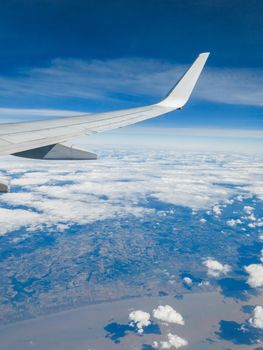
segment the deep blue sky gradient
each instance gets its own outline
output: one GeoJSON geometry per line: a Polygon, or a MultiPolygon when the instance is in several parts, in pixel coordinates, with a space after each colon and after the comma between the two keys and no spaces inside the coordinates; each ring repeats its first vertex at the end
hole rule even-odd
{"type": "Polygon", "coordinates": [[[46,65],[53,57],[104,58],[126,56],[156,57],[185,63],[189,58],[201,51],[211,51],[214,59],[209,63],[216,66],[238,67],[262,67],[263,55],[263,2],[259,0],[244,1],[240,0],[187,0],[183,1],[171,0],[74,0],[1,0],[0,5],[0,65],[1,73],[9,72],[16,67],[46,65]]]}

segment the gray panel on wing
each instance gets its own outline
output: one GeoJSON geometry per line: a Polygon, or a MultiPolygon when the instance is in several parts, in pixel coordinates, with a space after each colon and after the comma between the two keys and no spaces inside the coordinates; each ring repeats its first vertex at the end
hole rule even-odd
{"type": "Polygon", "coordinates": [[[61,144],[53,144],[55,145],[50,145],[29,150],[21,152],[16,153],[12,154],[19,157],[35,159],[56,160],[97,160],[97,155],[91,152],[78,148],[61,144]]]}

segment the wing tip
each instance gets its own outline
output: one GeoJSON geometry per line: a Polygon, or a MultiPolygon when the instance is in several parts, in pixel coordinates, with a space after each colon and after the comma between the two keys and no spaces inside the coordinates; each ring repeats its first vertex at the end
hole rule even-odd
{"type": "Polygon", "coordinates": [[[189,99],[193,89],[196,84],[203,69],[210,53],[211,52],[204,52],[199,54],[197,58],[183,76],[175,85],[169,92],[165,99],[159,102],[158,105],[168,107],[175,109],[178,109],[183,107],[189,99]]]}

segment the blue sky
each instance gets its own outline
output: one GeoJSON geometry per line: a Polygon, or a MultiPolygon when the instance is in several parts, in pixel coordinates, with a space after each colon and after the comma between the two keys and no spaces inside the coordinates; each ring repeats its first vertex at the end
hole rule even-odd
{"type": "Polygon", "coordinates": [[[261,0],[252,0],[248,2],[241,0],[224,1],[190,0],[183,1],[169,0],[146,0],[142,1],[134,0],[114,0],[110,1],[102,0],[55,0],[10,0],[1,2],[0,20],[1,72],[23,66],[36,66],[48,64],[55,57],[65,58],[69,57],[90,59],[95,58],[105,59],[120,57],[152,57],[185,63],[200,51],[211,51],[214,57],[210,65],[229,67],[261,67],[263,58],[262,41],[262,15],[263,5],[261,0]]]}
{"type": "Polygon", "coordinates": [[[82,111],[100,111],[137,106],[154,102],[163,97],[187,66],[192,63],[197,54],[204,51],[210,51],[211,55],[206,68],[190,102],[181,113],[175,112],[164,118],[148,121],[140,125],[162,127],[219,128],[263,130],[263,91],[262,87],[263,75],[262,63],[263,59],[263,3],[259,0],[253,0],[246,2],[242,0],[221,1],[189,0],[184,1],[160,0],[122,0],[116,1],[52,0],[0,1],[0,102],[1,120],[28,119],[36,116],[20,114],[19,110],[23,108],[52,109],[82,111]],[[6,108],[18,109],[12,113],[5,114],[6,108]]]}

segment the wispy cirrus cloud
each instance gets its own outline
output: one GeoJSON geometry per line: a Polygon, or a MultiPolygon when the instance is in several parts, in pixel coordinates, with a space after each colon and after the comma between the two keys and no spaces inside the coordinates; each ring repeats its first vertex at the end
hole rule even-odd
{"type": "Polygon", "coordinates": [[[34,120],[46,118],[63,117],[79,115],[83,114],[83,113],[75,111],[70,110],[50,109],[39,109],[17,108],[0,108],[0,121],[1,123],[6,122],[34,119],[34,120]]]}
{"type": "MultiPolygon", "coordinates": [[[[142,99],[157,100],[163,97],[169,89],[181,75],[187,67],[186,65],[179,65],[169,62],[156,59],[134,58],[119,58],[106,60],[55,59],[47,66],[20,70],[15,77],[5,76],[0,77],[0,97],[22,97],[26,99],[34,97],[77,98],[91,100],[102,100],[109,101],[138,99],[138,103],[142,99]]],[[[203,73],[198,86],[194,93],[195,98],[203,100],[229,104],[237,104],[257,106],[263,106],[263,91],[262,87],[263,69],[236,69],[212,68],[208,66],[203,73]]]]}

